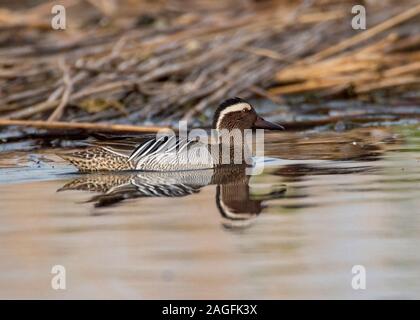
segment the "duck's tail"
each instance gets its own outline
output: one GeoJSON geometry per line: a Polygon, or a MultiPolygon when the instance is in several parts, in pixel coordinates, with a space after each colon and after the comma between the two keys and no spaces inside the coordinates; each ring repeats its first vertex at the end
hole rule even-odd
{"type": "Polygon", "coordinates": [[[77,167],[80,172],[87,172],[110,171],[119,171],[130,170],[134,169],[132,163],[125,157],[117,155],[99,147],[95,148],[89,148],[85,150],[75,152],[67,154],[57,154],[62,158],[77,167]]]}

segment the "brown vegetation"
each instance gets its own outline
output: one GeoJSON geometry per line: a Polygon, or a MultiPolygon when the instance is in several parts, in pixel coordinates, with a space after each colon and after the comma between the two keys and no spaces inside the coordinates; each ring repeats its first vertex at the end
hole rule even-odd
{"type": "Polygon", "coordinates": [[[306,94],[305,98],[354,97],[361,99],[373,99],[389,93],[402,99],[415,97],[420,85],[420,44],[419,29],[420,5],[418,1],[400,0],[397,7],[394,1],[365,1],[368,29],[364,31],[351,29],[351,7],[355,1],[320,0],[316,1],[159,1],[66,0],[58,2],[66,7],[68,28],[64,31],[52,30],[50,25],[52,1],[25,8],[5,8],[0,10],[0,125],[36,125],[46,128],[59,126],[60,122],[87,122],[95,128],[94,122],[104,122],[147,125],[150,120],[169,125],[180,119],[196,119],[207,124],[216,105],[225,98],[237,95],[247,98],[260,96],[279,102],[290,96],[306,94]]]}

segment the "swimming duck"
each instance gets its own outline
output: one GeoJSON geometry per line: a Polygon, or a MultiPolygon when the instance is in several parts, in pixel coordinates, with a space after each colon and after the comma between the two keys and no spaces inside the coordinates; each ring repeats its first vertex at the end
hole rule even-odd
{"type": "Polygon", "coordinates": [[[214,115],[213,128],[218,134],[216,141],[203,141],[196,137],[192,139],[167,134],[115,140],[93,142],[91,147],[84,150],[60,156],[74,165],[82,172],[109,171],[137,170],[148,171],[172,171],[202,169],[208,169],[227,164],[238,164],[238,156],[241,164],[249,163],[249,154],[244,143],[243,135],[246,129],[263,129],[280,130],[285,129],[280,125],[269,122],[260,117],[250,103],[240,98],[235,97],[227,100],[220,104],[214,115]],[[227,149],[228,159],[222,157],[227,149]]]}

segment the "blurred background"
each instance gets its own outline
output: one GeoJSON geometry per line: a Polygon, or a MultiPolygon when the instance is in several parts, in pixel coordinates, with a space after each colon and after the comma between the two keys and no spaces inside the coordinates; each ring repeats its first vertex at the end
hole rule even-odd
{"type": "Polygon", "coordinates": [[[266,0],[184,1],[108,0],[0,1],[0,244],[0,298],[142,298],[273,299],[277,298],[366,299],[420,297],[420,211],[420,93],[420,4],[418,0],[380,1],[315,0],[311,1],[266,0]],[[92,133],[104,132],[118,134],[153,132],[162,127],[178,127],[178,120],[189,120],[189,125],[209,128],[217,104],[234,95],[249,99],[264,118],[284,124],[286,131],[265,133],[264,173],[249,178],[227,172],[223,180],[205,186],[189,181],[176,185],[183,178],[140,172],[130,175],[82,175],[55,154],[81,149],[92,133]],[[63,264],[67,275],[67,290],[54,290],[51,286],[51,267],[63,264]],[[367,290],[355,290],[351,287],[354,264],[366,267],[367,290]],[[353,30],[354,5],[363,5],[366,10],[366,30],[353,30]],[[52,29],[53,5],[65,6],[65,30],[52,29]],[[139,192],[144,185],[155,191],[155,196],[139,192]],[[171,198],[169,192],[175,183],[179,194],[171,198]],[[230,208],[230,216],[220,208],[230,208]]]}
{"type": "Polygon", "coordinates": [[[395,107],[419,102],[420,67],[419,62],[420,39],[418,34],[420,9],[418,1],[357,1],[366,8],[366,30],[353,30],[352,25],[354,0],[282,1],[231,0],[227,1],[66,0],[61,1],[2,1],[0,13],[0,117],[3,121],[28,119],[91,122],[104,121],[121,123],[170,125],[181,119],[188,119],[199,125],[210,125],[215,107],[227,97],[260,98],[273,102],[277,107],[270,110],[272,115],[289,122],[294,122],[303,102],[315,104],[310,112],[315,116],[328,115],[329,108],[321,104],[332,99],[346,99],[349,114],[398,114],[404,118],[414,114],[395,107]],[[54,15],[50,10],[57,3],[66,8],[66,30],[55,30],[50,26],[54,15]],[[360,108],[360,102],[368,104],[382,103],[381,109],[360,108]]]}

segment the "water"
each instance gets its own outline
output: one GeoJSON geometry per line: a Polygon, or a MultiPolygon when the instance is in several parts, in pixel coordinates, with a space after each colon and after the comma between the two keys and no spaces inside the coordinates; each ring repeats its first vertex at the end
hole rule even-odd
{"type": "Polygon", "coordinates": [[[257,163],[264,166],[263,175],[245,177],[240,169],[222,172],[212,176],[211,172],[176,175],[152,173],[131,174],[81,175],[54,155],[58,150],[52,149],[24,152],[5,150],[0,155],[0,298],[247,298],[420,298],[420,253],[418,246],[420,235],[420,134],[417,126],[363,128],[342,132],[266,134],[266,161],[257,163]],[[51,288],[51,267],[62,264],[66,270],[66,290],[56,291],[51,288]],[[352,290],[352,268],[355,264],[364,266],[367,274],[367,290],[352,290]]]}

